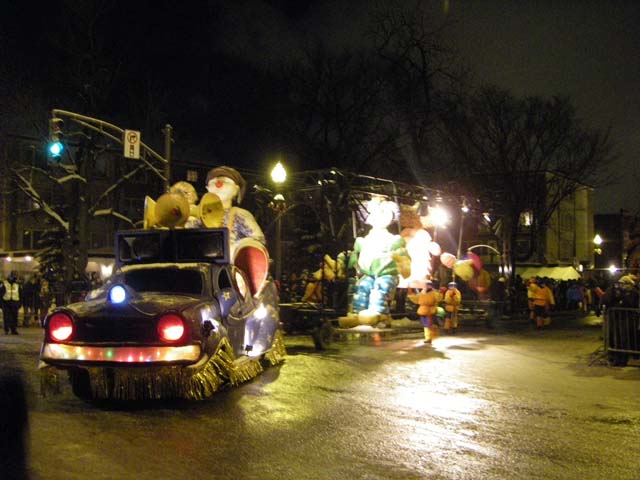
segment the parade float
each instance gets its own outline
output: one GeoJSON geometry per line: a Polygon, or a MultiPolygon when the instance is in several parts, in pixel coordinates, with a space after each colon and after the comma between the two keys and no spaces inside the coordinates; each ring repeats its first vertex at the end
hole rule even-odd
{"type": "MultiPolygon", "coordinates": [[[[475,206],[474,201],[422,186],[345,172],[333,169],[292,174],[285,195],[287,202],[283,240],[289,250],[297,253],[288,260],[283,273],[281,317],[286,331],[311,333],[318,348],[324,348],[322,335],[328,336],[344,330],[388,330],[393,320],[407,318],[417,319],[416,307],[405,301],[408,293],[415,293],[425,286],[427,280],[435,280],[443,287],[454,277],[453,268],[457,261],[456,249],[458,244],[452,234],[456,227],[462,228],[458,214],[454,219],[454,228],[445,226],[440,217],[441,211],[461,212],[461,207],[475,206]],[[309,290],[314,295],[304,295],[309,290]]],[[[470,219],[473,213],[465,213],[470,219]]]]}
{"type": "Polygon", "coordinates": [[[234,199],[240,200],[244,191],[243,179],[237,171],[228,167],[219,167],[210,172],[207,181],[207,192],[197,205],[188,184],[182,182],[155,201],[148,197],[145,204],[144,229],[117,232],[115,254],[117,269],[111,280],[84,301],[56,308],[44,320],[44,339],[39,356],[43,393],[60,393],[62,374],[67,374],[75,395],[90,400],[205,399],[226,385],[236,385],[257,376],[265,366],[281,363],[286,353],[279,321],[278,291],[268,272],[269,260],[262,233],[250,213],[232,205],[234,199]],[[184,228],[188,221],[193,228],[184,228]]]}

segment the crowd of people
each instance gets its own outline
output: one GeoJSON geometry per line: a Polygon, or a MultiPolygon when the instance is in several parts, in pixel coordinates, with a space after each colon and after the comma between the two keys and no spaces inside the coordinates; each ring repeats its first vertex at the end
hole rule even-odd
{"type": "Polygon", "coordinates": [[[600,315],[602,308],[602,301],[603,296],[612,283],[604,277],[596,277],[591,279],[557,280],[545,277],[539,277],[523,280],[520,276],[516,276],[510,287],[510,304],[515,312],[522,312],[529,309],[530,283],[543,284],[550,289],[554,299],[554,306],[556,310],[581,312],[586,314],[592,312],[600,315]]]}
{"type": "Polygon", "coordinates": [[[28,327],[32,324],[40,324],[52,302],[52,293],[48,280],[44,278],[38,273],[34,273],[25,279],[20,278],[15,272],[11,272],[8,277],[0,283],[0,298],[2,309],[4,330],[6,334],[18,334],[18,326],[21,308],[22,310],[22,326],[28,327]]]}
{"type": "MultiPolygon", "coordinates": [[[[546,278],[523,279],[517,274],[508,287],[503,277],[493,280],[489,295],[481,298],[463,282],[458,282],[458,288],[466,301],[487,300],[501,305],[501,313],[512,315],[528,315],[539,326],[543,326],[552,309],[557,310],[601,314],[602,309],[607,300],[623,289],[615,290],[614,286],[626,286],[624,282],[619,285],[603,277],[563,281],[546,278]],[[531,284],[547,288],[553,301],[546,301],[544,320],[536,320],[531,284]]],[[[36,271],[22,278],[12,271],[9,276],[0,282],[0,300],[2,307],[4,329],[6,334],[17,334],[18,321],[22,318],[22,326],[39,325],[52,306],[65,304],[81,299],[90,291],[100,286],[101,282],[99,277],[94,271],[83,277],[76,275],[66,288],[58,282],[51,282],[36,271]]],[[[302,302],[308,293],[310,284],[319,283],[310,270],[304,270],[300,273],[283,273],[279,286],[281,303],[302,302]]],[[[333,279],[324,286],[324,307],[340,310],[348,300],[348,280],[333,279]]],[[[401,305],[391,304],[392,311],[397,312],[405,306],[403,301],[401,305]]],[[[538,307],[538,314],[543,311],[538,307]]],[[[437,282],[434,287],[439,288],[437,282]]],[[[545,291],[544,295],[550,295],[545,291]]]]}
{"type": "Polygon", "coordinates": [[[65,287],[62,282],[52,282],[38,272],[33,272],[23,277],[13,270],[7,277],[0,282],[0,304],[2,312],[3,324],[5,334],[19,335],[18,327],[40,326],[48,311],[57,305],[63,305],[83,298],[91,290],[100,286],[101,282],[96,272],[91,272],[83,278],[79,274],[65,287]]]}
{"type": "MultiPolygon", "coordinates": [[[[466,301],[475,301],[484,300],[502,304],[502,313],[509,315],[529,315],[532,309],[530,300],[531,296],[529,286],[534,282],[538,285],[542,284],[547,287],[553,298],[553,305],[546,306],[547,310],[568,311],[601,314],[605,292],[613,287],[614,281],[603,275],[588,279],[558,280],[546,277],[540,277],[524,279],[517,274],[508,284],[504,277],[497,277],[492,279],[491,286],[486,294],[480,295],[471,288],[464,282],[458,282],[458,288],[466,301]]],[[[281,302],[286,303],[302,302],[309,283],[317,282],[310,270],[302,270],[301,273],[282,274],[282,279],[279,286],[280,290],[281,302]]],[[[327,282],[328,291],[325,300],[325,306],[334,306],[334,300],[336,290],[340,291],[347,287],[327,282]]],[[[392,311],[397,312],[405,309],[405,304],[401,301],[402,305],[391,305],[392,311]]],[[[338,301],[344,301],[344,295],[338,295],[338,301]]],[[[435,289],[440,288],[440,284],[435,282],[435,289]]],[[[402,293],[398,292],[396,298],[402,293]]]]}

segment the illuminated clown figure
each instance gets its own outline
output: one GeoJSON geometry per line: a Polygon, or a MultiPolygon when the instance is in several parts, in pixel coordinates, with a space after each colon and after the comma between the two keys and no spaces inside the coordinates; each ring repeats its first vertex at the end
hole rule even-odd
{"type": "Polygon", "coordinates": [[[235,199],[240,204],[245,192],[246,182],[240,173],[232,167],[220,166],[210,170],[207,175],[206,186],[208,192],[217,195],[222,203],[224,214],[222,226],[228,228],[231,257],[233,259],[236,245],[242,238],[252,238],[264,245],[266,244],[264,235],[253,215],[249,211],[232,205],[235,199]]]}
{"type": "Polygon", "coordinates": [[[375,197],[367,203],[368,216],[366,222],[372,227],[367,235],[356,239],[353,252],[349,261],[349,267],[355,267],[358,277],[355,287],[353,299],[352,313],[348,316],[340,319],[341,326],[346,327],[361,325],[375,325],[381,322],[389,323],[389,304],[398,283],[398,275],[401,271],[408,276],[410,265],[410,261],[405,246],[405,240],[399,235],[390,233],[387,228],[392,222],[397,211],[397,204],[375,197]]]}

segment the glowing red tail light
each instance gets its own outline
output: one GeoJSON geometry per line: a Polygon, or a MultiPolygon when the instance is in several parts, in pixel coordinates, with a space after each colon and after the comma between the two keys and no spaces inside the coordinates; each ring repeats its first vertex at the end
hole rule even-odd
{"type": "Polygon", "coordinates": [[[49,334],[53,340],[61,342],[70,338],[73,332],[73,323],[69,315],[62,313],[56,313],[50,317],[48,324],[49,334]]]}
{"type": "Polygon", "coordinates": [[[169,342],[177,341],[183,337],[185,330],[184,320],[179,316],[175,314],[166,314],[158,320],[157,329],[159,335],[162,340],[169,342]]]}

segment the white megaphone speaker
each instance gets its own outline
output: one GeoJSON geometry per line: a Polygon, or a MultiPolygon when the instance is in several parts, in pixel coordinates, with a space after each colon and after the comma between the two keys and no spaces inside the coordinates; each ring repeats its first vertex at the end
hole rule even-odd
{"type": "Polygon", "coordinates": [[[190,209],[189,203],[183,195],[176,193],[165,193],[159,197],[157,201],[153,201],[149,196],[145,197],[143,224],[144,229],[157,228],[171,228],[180,227],[184,225],[189,217],[190,209]]]}

